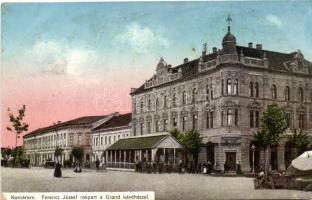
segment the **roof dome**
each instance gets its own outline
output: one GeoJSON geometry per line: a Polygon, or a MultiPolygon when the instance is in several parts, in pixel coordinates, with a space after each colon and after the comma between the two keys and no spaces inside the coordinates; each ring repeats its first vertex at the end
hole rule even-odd
{"type": "Polygon", "coordinates": [[[230,31],[223,37],[222,44],[232,42],[230,43],[235,43],[236,45],[236,40],[235,36],[230,33],[230,31]]]}

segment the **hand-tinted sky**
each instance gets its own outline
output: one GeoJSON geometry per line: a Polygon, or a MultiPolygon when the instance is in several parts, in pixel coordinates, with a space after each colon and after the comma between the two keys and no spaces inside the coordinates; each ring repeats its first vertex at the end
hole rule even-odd
{"type": "Polygon", "coordinates": [[[142,3],[36,3],[2,4],[2,86],[1,90],[2,104],[2,146],[14,145],[14,136],[4,129],[8,125],[7,108],[15,110],[25,104],[27,108],[26,113],[26,120],[30,125],[30,131],[50,124],[57,121],[62,121],[85,115],[99,115],[117,111],[124,113],[130,111],[130,88],[139,86],[154,73],[155,67],[161,55],[170,64],[174,65],[182,63],[184,57],[191,59],[198,57],[201,53],[203,43],[208,42],[208,52],[214,46],[220,48],[222,38],[227,30],[226,18],[229,13],[232,18],[232,32],[236,37],[239,45],[246,45],[250,42],[263,44],[263,49],[285,52],[292,52],[300,49],[308,60],[312,60],[312,19],[312,3],[308,1],[297,1],[291,2],[276,1],[272,2],[190,2],[142,3]]]}

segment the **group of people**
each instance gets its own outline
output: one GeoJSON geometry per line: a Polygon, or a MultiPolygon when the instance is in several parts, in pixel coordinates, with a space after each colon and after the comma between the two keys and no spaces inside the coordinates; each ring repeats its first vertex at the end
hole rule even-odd
{"type": "Polygon", "coordinates": [[[211,162],[209,161],[206,163],[199,163],[196,167],[196,164],[192,161],[183,162],[181,159],[179,162],[179,173],[185,173],[183,172],[193,173],[197,173],[210,174],[213,170],[213,166],[211,162]]]}
{"type": "MultiPolygon", "coordinates": [[[[62,172],[61,167],[62,169],[62,163],[61,165],[60,161],[56,161],[54,171],[54,177],[58,178],[61,177],[62,177],[62,172]]],[[[78,173],[82,172],[82,171],[81,167],[80,162],[76,161],[74,165],[74,172],[78,173]]]]}
{"type": "Polygon", "coordinates": [[[137,160],[135,164],[135,171],[138,172],[156,173],[162,173],[166,172],[167,173],[171,173],[172,169],[173,166],[169,163],[163,163],[162,161],[154,162],[149,162],[145,160],[142,161],[138,160],[137,160]]]}
{"type": "MultiPolygon", "coordinates": [[[[241,165],[239,161],[236,163],[236,174],[242,174],[241,165]]],[[[225,161],[224,166],[224,174],[228,173],[230,169],[230,165],[229,165],[228,161],[225,161]]]]}

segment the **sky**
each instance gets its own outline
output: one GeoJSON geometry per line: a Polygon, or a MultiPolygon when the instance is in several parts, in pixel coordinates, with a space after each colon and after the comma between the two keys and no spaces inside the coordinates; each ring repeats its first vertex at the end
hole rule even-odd
{"type": "MultiPolygon", "coordinates": [[[[14,111],[26,104],[26,116],[24,121],[29,124],[29,131],[51,125],[55,122],[68,120],[83,116],[108,114],[112,112],[126,113],[131,111],[131,99],[129,93],[131,89],[138,87],[153,75],[160,57],[164,57],[166,62],[174,66],[182,63],[184,58],[194,59],[200,56],[203,43],[207,43],[208,53],[215,46],[221,49],[221,41],[227,30],[226,18],[229,14],[232,19],[231,33],[236,36],[238,45],[247,46],[248,42],[263,44],[263,49],[288,53],[301,50],[306,59],[312,61],[312,1],[259,1],[255,2],[159,2],[87,3],[3,3],[1,8],[1,125],[2,147],[11,147],[15,145],[15,135],[5,130],[9,124],[7,108],[14,111]]],[[[17,143],[22,144],[22,136],[17,143]]]]}

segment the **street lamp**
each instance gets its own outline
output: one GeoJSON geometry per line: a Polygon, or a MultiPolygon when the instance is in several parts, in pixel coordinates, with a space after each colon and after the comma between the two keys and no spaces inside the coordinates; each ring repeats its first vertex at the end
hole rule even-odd
{"type": "Polygon", "coordinates": [[[254,168],[254,161],[255,155],[254,157],[256,147],[255,147],[254,143],[251,147],[253,155],[252,154],[253,158],[253,175],[255,173],[254,168]]]}

